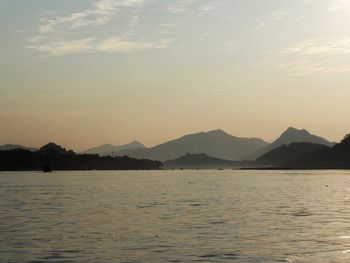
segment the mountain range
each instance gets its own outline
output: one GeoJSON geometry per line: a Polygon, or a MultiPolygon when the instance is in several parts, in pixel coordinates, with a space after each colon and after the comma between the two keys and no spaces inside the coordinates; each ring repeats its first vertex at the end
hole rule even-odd
{"type": "Polygon", "coordinates": [[[54,143],[50,143],[35,151],[30,151],[23,149],[0,150],[0,171],[38,171],[42,170],[46,172],[64,170],[148,170],[161,169],[162,163],[158,161],[144,160],[131,158],[126,156],[122,157],[117,156],[113,157],[109,156],[100,156],[96,154],[76,154],[73,150],[68,150],[54,143]]]}
{"type": "Polygon", "coordinates": [[[110,155],[110,156],[114,155],[119,152],[125,150],[137,149],[141,149],[146,148],[143,144],[137,141],[136,141],[131,142],[131,143],[119,146],[115,146],[110,144],[106,144],[92,148],[89,149],[83,152],[83,153],[88,154],[97,154],[101,156],[106,156],[110,155]]]}
{"type": "Polygon", "coordinates": [[[115,154],[123,156],[124,155],[136,158],[143,158],[163,161],[175,159],[185,155],[188,153],[195,154],[200,154],[204,153],[215,158],[230,160],[246,160],[251,161],[256,159],[264,154],[285,144],[288,144],[296,142],[306,142],[331,146],[334,144],[323,138],[316,135],[314,135],[303,129],[298,129],[290,127],[279,136],[275,141],[270,144],[259,138],[242,138],[231,135],[221,130],[215,130],[207,132],[203,132],[187,135],[161,144],[150,148],[140,147],[132,149],[128,148],[120,151],[116,151],[115,154]]]}
{"type": "Polygon", "coordinates": [[[22,146],[22,145],[6,144],[4,145],[0,145],[0,151],[4,151],[9,150],[19,149],[31,151],[34,152],[32,151],[36,151],[38,150],[37,148],[22,146]]]}
{"type": "Polygon", "coordinates": [[[280,135],[275,141],[270,144],[251,154],[244,157],[243,156],[243,160],[255,160],[266,153],[283,145],[287,145],[293,143],[302,142],[306,142],[315,144],[319,144],[328,146],[332,146],[335,144],[330,142],[324,138],[312,134],[306,130],[304,129],[298,129],[291,127],[290,127],[280,135]]]}
{"type": "Polygon", "coordinates": [[[163,167],[166,169],[265,169],[263,170],[270,169],[350,169],[350,134],[346,138],[339,143],[332,146],[328,146],[320,144],[302,142],[298,142],[289,144],[285,144],[274,149],[264,154],[254,161],[233,161],[220,159],[204,154],[188,154],[176,159],[163,162],[163,167]]]}
{"type": "MultiPolygon", "coordinates": [[[[20,146],[16,145],[10,147],[6,146],[4,150],[0,150],[0,170],[8,171],[13,170],[39,170],[43,167],[49,167],[55,170],[79,170],[92,169],[107,170],[138,169],[158,169],[162,167],[166,169],[219,169],[230,168],[237,169],[241,168],[258,169],[344,169],[350,169],[350,134],[346,136],[340,143],[332,144],[322,138],[312,135],[304,130],[298,130],[290,128],[275,141],[276,145],[281,142],[285,143],[265,153],[253,161],[246,160],[242,161],[237,160],[235,161],[208,155],[207,153],[187,153],[174,159],[161,162],[144,159],[137,159],[126,156],[100,156],[97,154],[78,154],[53,143],[48,144],[35,151],[24,149],[20,146]],[[304,142],[305,141],[288,143],[297,139],[304,140],[300,135],[304,134],[306,139],[312,140],[322,143],[304,142]]],[[[222,137],[226,138],[228,143],[233,141],[237,144],[237,137],[232,136],[218,130],[206,133],[200,133],[200,135],[210,139],[209,143],[222,137]]],[[[182,143],[188,139],[193,142],[193,135],[196,139],[199,134],[192,134],[164,144],[173,143],[177,146],[182,140],[182,143]]],[[[258,140],[259,139],[245,139],[244,142],[258,140]]]]}
{"type": "Polygon", "coordinates": [[[281,167],[289,169],[350,169],[350,135],[346,135],[344,139],[341,142],[331,146],[309,143],[294,143],[287,145],[283,145],[263,155],[254,162],[254,167],[281,167]]]}
{"type": "MultiPolygon", "coordinates": [[[[268,143],[261,139],[257,138],[244,138],[231,135],[219,129],[206,132],[202,132],[186,135],[176,139],[168,141],[150,148],[145,147],[142,143],[135,141],[125,145],[117,146],[106,144],[89,149],[83,152],[86,154],[97,154],[101,156],[128,156],[134,158],[142,158],[146,159],[163,161],[172,160],[183,156],[188,153],[193,154],[205,154],[214,158],[236,161],[240,161],[244,160],[251,161],[255,160],[265,154],[283,145],[287,145],[293,143],[302,142],[332,146],[334,144],[323,138],[312,134],[304,129],[298,129],[290,127],[285,131],[272,143],[268,143]]],[[[0,150],[23,149],[34,151],[38,149],[15,145],[2,145],[0,150]]]]}
{"type": "Polygon", "coordinates": [[[236,160],[244,156],[255,152],[269,144],[262,139],[254,138],[244,138],[232,136],[221,130],[214,130],[207,132],[203,132],[187,135],[177,139],[169,141],[151,148],[147,148],[129,149],[118,152],[117,155],[125,155],[130,157],[164,161],[181,157],[187,153],[196,154],[204,153],[213,157],[231,160],[236,160]]]}

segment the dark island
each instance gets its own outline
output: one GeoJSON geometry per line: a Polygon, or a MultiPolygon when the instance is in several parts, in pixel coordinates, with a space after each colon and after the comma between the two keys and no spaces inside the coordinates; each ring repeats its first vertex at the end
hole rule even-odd
{"type": "Polygon", "coordinates": [[[21,149],[6,150],[0,151],[0,171],[43,171],[48,172],[58,170],[137,170],[156,170],[162,168],[162,163],[158,161],[154,161],[145,159],[139,159],[131,158],[126,156],[120,157],[104,156],[100,156],[96,154],[77,154],[71,150],[67,150],[60,146],[53,143],[49,143],[36,151],[32,151],[21,149]]]}
{"type": "Polygon", "coordinates": [[[317,150],[310,152],[289,160],[285,162],[284,166],[291,168],[298,169],[350,169],[350,134],[347,134],[341,142],[331,147],[321,148],[317,150]]]}

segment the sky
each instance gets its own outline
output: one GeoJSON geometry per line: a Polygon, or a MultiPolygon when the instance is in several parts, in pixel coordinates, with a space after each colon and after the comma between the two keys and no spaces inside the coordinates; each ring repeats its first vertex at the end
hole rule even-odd
{"type": "Polygon", "coordinates": [[[78,151],[106,143],[121,145],[137,139],[149,147],[189,133],[220,129],[239,137],[259,137],[271,142],[288,127],[302,128],[333,141],[338,141],[349,131],[350,65],[350,0],[122,0],[0,0],[0,144],[10,143],[39,147],[50,141],[78,151]]]}

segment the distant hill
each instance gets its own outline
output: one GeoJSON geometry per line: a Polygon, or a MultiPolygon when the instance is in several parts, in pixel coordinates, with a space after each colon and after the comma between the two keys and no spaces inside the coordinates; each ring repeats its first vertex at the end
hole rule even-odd
{"type": "Polygon", "coordinates": [[[50,143],[33,152],[21,149],[8,150],[0,151],[0,171],[35,171],[44,170],[48,171],[63,170],[141,170],[160,169],[162,165],[160,161],[143,160],[127,157],[119,157],[103,156],[88,154],[77,154],[71,150],[68,150],[54,143],[50,143]]]}
{"type": "Polygon", "coordinates": [[[230,168],[234,168],[241,167],[241,162],[232,161],[228,160],[221,159],[209,156],[205,154],[191,154],[187,154],[174,160],[170,160],[163,162],[163,167],[166,169],[182,169],[180,168],[187,169],[209,169],[230,168]]]}
{"type": "Polygon", "coordinates": [[[282,133],[278,139],[277,139],[272,143],[250,155],[247,155],[242,159],[247,160],[254,160],[258,158],[264,154],[283,145],[298,142],[305,142],[330,146],[334,145],[334,144],[323,138],[312,134],[307,131],[308,130],[303,129],[299,130],[292,127],[291,127],[286,130],[286,131],[282,133]]]}
{"type": "Polygon", "coordinates": [[[60,154],[65,155],[69,154],[71,155],[75,154],[74,151],[70,150],[67,150],[61,146],[51,142],[41,147],[38,151],[38,153],[47,155],[52,154],[60,154]]]}
{"type": "Polygon", "coordinates": [[[186,154],[186,155],[176,159],[164,162],[164,167],[170,169],[177,169],[181,168],[188,169],[209,169],[228,168],[271,169],[277,168],[280,169],[350,169],[350,133],[339,143],[331,147],[327,145],[302,142],[297,143],[285,144],[274,149],[258,158],[256,161],[231,161],[212,157],[205,154],[186,154]]]}
{"type": "Polygon", "coordinates": [[[146,148],[143,144],[137,141],[135,141],[128,144],[119,146],[115,146],[110,144],[106,144],[89,149],[82,153],[91,154],[98,154],[102,156],[106,156],[109,155],[111,156],[116,153],[124,150],[135,149],[139,148],[140,149],[146,148]]]}
{"type": "Polygon", "coordinates": [[[23,146],[21,145],[5,144],[7,145],[0,145],[0,151],[9,150],[19,149],[31,151],[35,151],[39,150],[36,148],[23,146]]]}
{"type": "Polygon", "coordinates": [[[121,156],[125,155],[136,158],[143,158],[163,161],[178,158],[188,153],[197,154],[203,153],[218,158],[230,160],[235,160],[252,153],[253,153],[269,144],[264,141],[256,138],[241,138],[230,135],[221,130],[213,130],[215,131],[203,132],[194,134],[186,135],[182,137],[156,146],[151,148],[142,149],[124,150],[116,153],[121,156]]]}
{"type": "Polygon", "coordinates": [[[300,156],[287,162],[285,166],[289,168],[298,169],[350,169],[350,135],[347,135],[341,142],[337,144],[330,148],[323,149],[300,156]]]}
{"type": "Polygon", "coordinates": [[[325,145],[302,142],[300,143],[292,143],[287,145],[285,144],[274,149],[258,158],[255,162],[256,166],[267,166],[271,167],[275,166],[277,167],[281,167],[285,166],[288,161],[298,158],[306,154],[316,152],[321,150],[321,151],[331,148],[325,145]]]}

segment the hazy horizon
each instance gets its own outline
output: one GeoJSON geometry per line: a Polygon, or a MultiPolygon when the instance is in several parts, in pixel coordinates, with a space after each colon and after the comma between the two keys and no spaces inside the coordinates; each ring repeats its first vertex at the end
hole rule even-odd
{"type": "MultiPolygon", "coordinates": [[[[221,130],[226,133],[228,132],[221,129],[213,129],[211,130],[201,131],[191,132],[186,134],[182,134],[176,137],[166,139],[155,144],[149,145],[148,145],[137,139],[130,141],[126,142],[122,142],[118,144],[116,144],[108,142],[104,142],[97,145],[90,145],[83,149],[75,149],[66,145],[61,144],[55,141],[48,141],[40,145],[22,145],[22,146],[39,148],[49,143],[54,143],[71,150],[73,150],[77,152],[82,152],[97,147],[104,145],[122,146],[127,145],[131,143],[137,142],[148,148],[151,148],[170,141],[178,139],[184,136],[189,135],[196,134],[204,132],[205,133],[213,131],[221,130]]],[[[281,133],[271,140],[266,140],[263,138],[256,136],[248,137],[250,136],[243,136],[245,135],[240,136],[235,134],[227,133],[230,135],[240,138],[254,138],[261,139],[267,143],[272,143],[284,132],[288,130],[286,129],[292,128],[296,128],[294,129],[301,130],[305,128],[287,127],[289,128],[284,129],[281,133]]],[[[310,134],[322,137],[330,142],[340,142],[344,137],[344,136],[338,141],[333,141],[319,135],[320,134],[315,134],[306,129],[310,134]]],[[[5,144],[0,144],[0,145],[11,144],[15,145],[19,143],[3,143],[5,144]]]]}
{"type": "Polygon", "coordinates": [[[350,1],[346,0],[268,0],[264,1],[254,0],[183,0],[171,1],[145,0],[33,1],[0,1],[0,38],[0,144],[17,144],[38,147],[52,141],[77,151],[107,143],[119,145],[137,140],[149,147],[187,134],[218,129],[239,137],[257,137],[271,142],[290,126],[303,129],[332,141],[340,141],[349,130],[348,114],[350,91],[350,1]]]}

